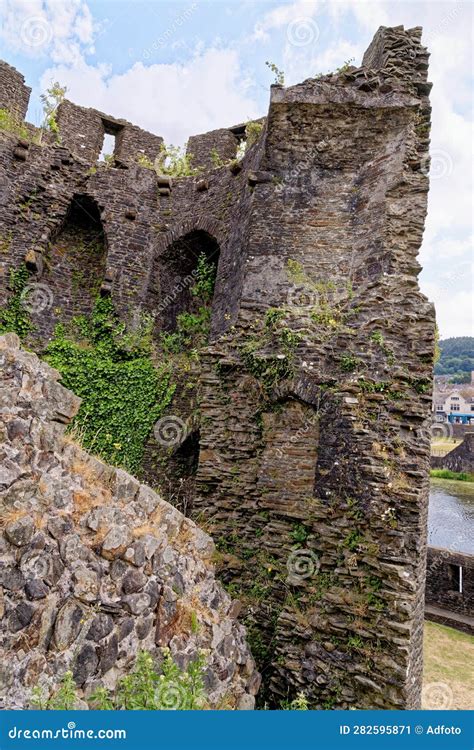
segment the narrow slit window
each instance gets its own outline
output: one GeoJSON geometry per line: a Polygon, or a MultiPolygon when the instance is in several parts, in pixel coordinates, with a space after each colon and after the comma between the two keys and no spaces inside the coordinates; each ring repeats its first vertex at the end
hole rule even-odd
{"type": "Polygon", "coordinates": [[[101,151],[99,155],[99,162],[105,162],[114,154],[116,145],[116,136],[113,134],[105,133],[101,151]]]}
{"type": "Polygon", "coordinates": [[[458,565],[454,564],[449,564],[449,570],[450,584],[451,590],[456,591],[462,593],[462,567],[458,565]]]}

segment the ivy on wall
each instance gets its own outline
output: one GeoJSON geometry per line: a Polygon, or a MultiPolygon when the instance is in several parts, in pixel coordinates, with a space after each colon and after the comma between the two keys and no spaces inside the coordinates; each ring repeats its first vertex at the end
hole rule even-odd
{"type": "Polygon", "coordinates": [[[0,333],[15,332],[22,340],[35,329],[30,319],[29,313],[25,305],[25,297],[27,290],[27,284],[30,275],[25,265],[21,265],[18,269],[10,269],[9,276],[9,288],[11,292],[7,306],[0,309],[0,333]]]}
{"type": "MultiPolygon", "coordinates": [[[[59,371],[62,384],[82,399],[81,407],[72,424],[72,428],[85,449],[99,456],[108,463],[122,467],[132,473],[139,473],[145,446],[154,425],[172,401],[183,364],[183,356],[196,357],[198,348],[206,344],[209,332],[210,312],[217,266],[201,252],[197,262],[194,285],[190,291],[194,302],[194,312],[181,312],[175,333],[161,333],[157,347],[153,345],[153,316],[142,314],[138,323],[131,331],[118,319],[111,298],[97,298],[92,315],[75,317],[67,327],[62,324],[56,326],[53,338],[42,355],[50,365],[59,371]]],[[[22,340],[28,340],[28,334],[35,330],[26,303],[30,275],[25,265],[10,270],[10,295],[6,307],[0,309],[0,332],[16,332],[22,340]]]]}
{"type": "Polygon", "coordinates": [[[118,465],[133,473],[140,467],[145,443],[154,425],[172,399],[175,386],[170,381],[170,367],[166,362],[156,365],[152,362],[151,319],[144,318],[133,332],[127,332],[126,326],[116,318],[113,304],[109,298],[98,298],[91,318],[81,317],[74,319],[73,331],[67,331],[61,324],[56,327],[54,338],[46,349],[45,359],[60,372],[62,383],[82,399],[82,404],[73,424],[85,448],[111,464],[118,465]]]}

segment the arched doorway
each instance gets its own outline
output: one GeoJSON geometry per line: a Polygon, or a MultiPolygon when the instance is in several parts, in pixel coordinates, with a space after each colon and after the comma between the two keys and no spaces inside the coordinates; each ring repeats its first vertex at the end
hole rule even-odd
{"type": "Polygon", "coordinates": [[[205,230],[194,230],[173,241],[158,255],[151,282],[147,304],[149,311],[155,318],[155,337],[157,360],[172,371],[174,391],[173,398],[162,420],[181,424],[180,436],[185,426],[183,440],[172,442],[157,439],[156,434],[151,435],[145,450],[142,478],[154,487],[158,484],[165,498],[187,515],[192,510],[194,494],[195,478],[199,462],[200,448],[200,433],[198,392],[200,376],[200,364],[199,351],[207,345],[209,339],[214,291],[218,268],[220,249],[217,240],[205,230]]]}
{"type": "Polygon", "coordinates": [[[217,240],[205,231],[197,230],[188,233],[171,243],[158,258],[158,271],[156,280],[155,299],[158,326],[162,331],[172,332],[176,330],[178,323],[178,316],[183,313],[195,313],[203,304],[211,306],[219,256],[219,246],[217,240]],[[210,295],[201,285],[197,290],[198,281],[203,281],[202,276],[203,269],[208,275],[210,295]]]}

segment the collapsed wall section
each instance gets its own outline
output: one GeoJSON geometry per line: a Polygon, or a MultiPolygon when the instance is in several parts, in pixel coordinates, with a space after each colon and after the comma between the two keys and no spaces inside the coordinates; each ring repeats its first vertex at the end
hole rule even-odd
{"type": "Polygon", "coordinates": [[[153,163],[158,155],[163,144],[163,138],[148,132],[122,119],[117,119],[91,108],[83,108],[65,99],[59,106],[57,113],[57,122],[62,144],[78,157],[84,160],[91,165],[96,163],[100,155],[106,133],[115,138],[115,146],[111,155],[117,162],[130,163],[137,163],[141,158],[153,163]]]}

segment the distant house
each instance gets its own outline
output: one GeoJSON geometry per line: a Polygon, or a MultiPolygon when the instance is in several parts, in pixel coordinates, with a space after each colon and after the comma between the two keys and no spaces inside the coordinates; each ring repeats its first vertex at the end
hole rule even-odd
{"type": "Polygon", "coordinates": [[[444,377],[435,378],[433,394],[432,408],[434,420],[438,422],[444,422],[474,425],[474,371],[471,372],[471,384],[464,384],[448,383],[444,377]]]}

